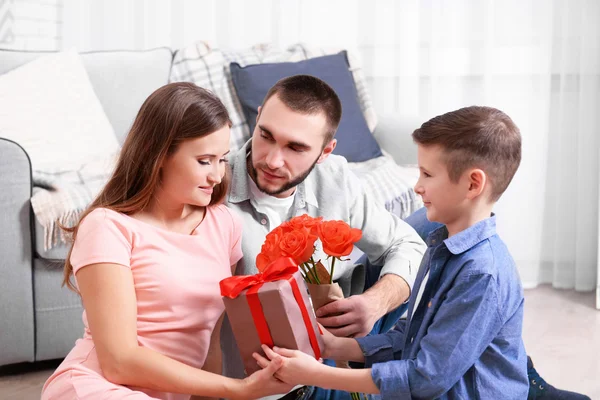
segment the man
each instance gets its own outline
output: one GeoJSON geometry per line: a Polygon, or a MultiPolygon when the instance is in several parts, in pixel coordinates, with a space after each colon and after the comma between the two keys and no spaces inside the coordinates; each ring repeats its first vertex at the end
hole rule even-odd
{"type": "MultiPolygon", "coordinates": [[[[364,233],[356,246],[364,252],[370,262],[365,271],[350,262],[336,264],[334,279],[339,280],[346,289],[346,298],[326,305],[317,311],[318,320],[334,334],[340,336],[365,336],[375,328],[377,332],[389,329],[399,317],[405,307],[399,307],[406,302],[425,248],[424,242],[410,226],[374,202],[366,193],[357,177],[351,173],[344,158],[331,154],[337,143],[334,136],[341,118],[341,103],[333,89],[320,79],[303,74],[283,79],[271,88],[258,112],[256,127],[251,140],[230,159],[233,174],[230,192],[227,198],[228,206],[237,211],[245,223],[242,242],[244,258],[237,265],[236,274],[256,274],[255,259],[268,232],[289,218],[306,213],[312,216],[322,216],[328,220],[343,220],[364,233]]],[[[224,368],[227,375],[243,376],[242,365],[227,321],[224,326],[221,342],[225,353],[224,368]]],[[[324,393],[316,389],[311,397],[320,399],[334,397],[336,393],[324,393]]],[[[300,389],[287,397],[300,398],[308,396],[310,391],[300,389]]]]}

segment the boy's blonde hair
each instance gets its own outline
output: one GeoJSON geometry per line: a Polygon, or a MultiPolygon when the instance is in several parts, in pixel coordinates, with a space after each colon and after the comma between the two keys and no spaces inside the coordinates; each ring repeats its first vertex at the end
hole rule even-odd
{"type": "Polygon", "coordinates": [[[443,149],[450,179],[454,182],[458,181],[463,172],[469,168],[480,168],[487,174],[492,186],[491,200],[496,202],[507,188],[519,166],[521,158],[521,135],[519,129],[507,115],[501,111],[490,107],[470,106],[438,116],[426,122],[411,135],[416,143],[424,146],[437,145],[443,149]]]}

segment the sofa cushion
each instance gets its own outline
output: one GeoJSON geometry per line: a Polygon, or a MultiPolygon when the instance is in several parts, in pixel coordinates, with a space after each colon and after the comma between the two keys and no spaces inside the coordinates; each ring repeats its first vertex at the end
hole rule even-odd
{"type": "Polygon", "coordinates": [[[114,128],[119,143],[123,142],[142,104],[150,94],[160,87],[169,83],[169,77],[173,56],[173,52],[168,48],[164,47],[142,51],[120,51],[83,53],[81,56],[96,93],[104,108],[106,113],[114,128]]]}
{"type": "MultiPolygon", "coordinates": [[[[292,62],[304,60],[329,54],[339,53],[341,49],[325,49],[308,46],[304,44],[295,44],[284,50],[278,49],[271,45],[259,45],[248,49],[228,51],[212,48],[204,42],[199,42],[179,50],[175,53],[170,81],[189,81],[210,90],[219,96],[228,110],[233,124],[231,131],[231,149],[239,149],[250,137],[251,133],[233,84],[229,67],[230,63],[235,62],[242,66],[261,63],[292,62]]],[[[377,117],[368,92],[366,80],[357,58],[349,51],[348,60],[358,95],[360,107],[364,116],[370,131],[373,132],[377,124],[377,117]]]]}
{"type": "Polygon", "coordinates": [[[257,111],[268,91],[277,81],[283,78],[299,74],[310,75],[320,78],[331,86],[338,95],[342,104],[342,117],[336,135],[338,142],[333,154],[344,156],[349,162],[356,162],[365,161],[382,155],[381,150],[369,129],[360,108],[357,93],[346,56],[346,51],[337,54],[318,57],[296,62],[270,63],[257,64],[241,67],[237,62],[230,65],[232,79],[250,131],[253,132],[256,124],[257,111]]]}
{"type": "MultiPolygon", "coordinates": [[[[153,91],[169,82],[169,77],[173,55],[172,51],[166,47],[141,51],[106,51],[82,53],[80,55],[95,92],[113,128],[118,141],[122,143],[142,103],[153,91]]],[[[51,54],[53,52],[40,52],[5,50],[0,50],[0,75],[16,68],[43,55],[51,54]]]]}
{"type": "Polygon", "coordinates": [[[0,136],[16,141],[26,150],[31,160],[33,170],[55,173],[78,170],[80,166],[91,160],[103,158],[117,152],[119,147],[112,127],[92,87],[85,69],[79,56],[74,50],[57,53],[47,54],[0,76],[0,136]]]}

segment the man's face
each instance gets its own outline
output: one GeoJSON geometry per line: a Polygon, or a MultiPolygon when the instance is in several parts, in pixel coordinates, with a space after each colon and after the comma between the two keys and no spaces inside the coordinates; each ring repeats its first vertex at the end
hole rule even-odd
{"type": "Polygon", "coordinates": [[[253,133],[251,159],[247,169],[259,189],[267,194],[282,198],[290,196],[294,191],[296,186],[304,180],[316,164],[324,161],[337,145],[335,139],[324,145],[327,123],[325,114],[309,115],[296,112],[287,107],[275,94],[259,110],[256,127],[253,133]]]}

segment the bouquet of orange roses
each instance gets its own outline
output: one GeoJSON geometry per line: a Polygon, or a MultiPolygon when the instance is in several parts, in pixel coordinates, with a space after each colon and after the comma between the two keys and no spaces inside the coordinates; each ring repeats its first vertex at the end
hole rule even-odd
{"type": "Polygon", "coordinates": [[[330,302],[343,297],[343,294],[339,285],[333,283],[333,278],[336,260],[345,261],[342,257],[348,256],[352,252],[354,245],[362,236],[361,230],[349,226],[346,222],[337,220],[324,221],[322,217],[311,217],[305,214],[283,223],[268,234],[259,254],[256,259],[257,268],[261,271],[274,261],[282,257],[290,257],[296,261],[310,292],[315,310],[330,302]],[[318,239],[321,243],[323,252],[327,255],[326,267],[321,259],[315,261],[316,244],[318,239]]]}

